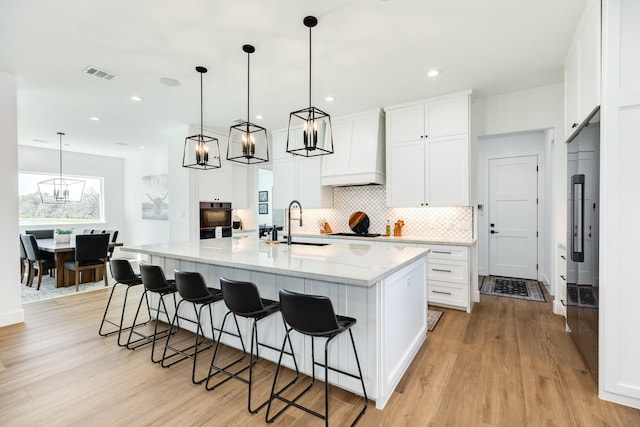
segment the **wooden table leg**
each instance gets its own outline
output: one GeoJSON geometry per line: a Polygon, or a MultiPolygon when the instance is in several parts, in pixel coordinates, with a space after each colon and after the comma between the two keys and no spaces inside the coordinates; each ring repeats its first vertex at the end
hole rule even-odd
{"type": "Polygon", "coordinates": [[[70,275],[64,269],[64,262],[69,261],[74,259],[74,252],[57,252],[55,255],[56,277],[56,288],[74,285],[75,283],[72,274],[70,278],[70,275]]]}

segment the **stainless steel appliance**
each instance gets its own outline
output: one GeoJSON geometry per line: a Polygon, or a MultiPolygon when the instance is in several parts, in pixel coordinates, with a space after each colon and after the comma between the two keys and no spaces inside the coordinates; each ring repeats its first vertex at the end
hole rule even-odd
{"type": "Polygon", "coordinates": [[[600,124],[599,106],[576,129],[567,141],[568,202],[567,211],[568,220],[567,225],[567,323],[572,337],[597,381],[598,375],[598,325],[599,273],[599,158],[600,124]]]}
{"type": "Polygon", "coordinates": [[[231,237],[232,233],[232,204],[229,202],[200,202],[200,238],[204,239],[220,237],[231,237]]]}

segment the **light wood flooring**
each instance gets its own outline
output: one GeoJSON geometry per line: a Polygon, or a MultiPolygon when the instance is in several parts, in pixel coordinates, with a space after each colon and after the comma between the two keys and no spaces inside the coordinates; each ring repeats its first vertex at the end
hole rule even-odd
{"type": "MultiPolygon", "coordinates": [[[[570,338],[565,332],[562,318],[552,314],[550,304],[482,295],[482,304],[476,304],[471,315],[459,311],[442,309],[445,313],[425,343],[384,410],[379,412],[372,403],[359,425],[366,426],[640,426],[640,411],[597,399],[596,385],[570,338]]],[[[265,425],[264,409],[254,416],[246,411],[246,386],[236,381],[230,381],[216,390],[208,392],[190,382],[191,366],[187,361],[166,369],[149,361],[150,348],[130,351],[117,347],[114,336],[103,338],[96,332],[109,293],[99,291],[24,305],[26,323],[0,328],[0,426],[244,426],[265,425]]],[[[349,425],[363,399],[331,387],[332,425],[349,425]]],[[[291,407],[274,425],[301,426],[323,426],[322,421],[291,407]]],[[[256,396],[265,399],[270,387],[274,364],[261,360],[257,370],[256,396]]],[[[306,401],[316,409],[322,409],[322,386],[321,382],[306,401]]],[[[211,357],[207,354],[202,360],[205,366],[211,357]]],[[[227,350],[225,356],[231,358],[233,351],[227,350]]]]}

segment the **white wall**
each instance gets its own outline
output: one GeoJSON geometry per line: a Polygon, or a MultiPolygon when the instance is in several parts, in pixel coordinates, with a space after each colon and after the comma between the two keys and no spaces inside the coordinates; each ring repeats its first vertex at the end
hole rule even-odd
{"type": "MultiPolygon", "coordinates": [[[[545,181],[545,186],[549,186],[548,196],[546,202],[556,208],[552,211],[549,206],[545,210],[548,235],[543,237],[544,247],[544,259],[550,260],[551,264],[545,272],[551,276],[551,287],[554,291],[557,286],[556,279],[556,264],[557,242],[564,241],[565,229],[565,192],[564,179],[557,179],[566,175],[566,148],[564,144],[564,92],[562,83],[522,91],[475,99],[472,105],[472,144],[477,146],[479,137],[538,130],[553,132],[553,138],[547,133],[545,149],[553,159],[554,164],[548,164],[546,170],[550,172],[545,181]]],[[[472,204],[477,205],[477,200],[472,200],[472,204]]]]}
{"type": "MultiPolygon", "coordinates": [[[[167,174],[167,152],[158,150],[153,152],[144,152],[136,156],[124,160],[124,177],[126,184],[124,194],[124,220],[127,239],[125,243],[133,245],[164,242],[169,240],[169,220],[142,220],[142,176],[167,174]]],[[[170,193],[169,198],[169,205],[171,206],[172,198],[170,193]]]]}
{"type": "Polygon", "coordinates": [[[273,211],[272,207],[273,195],[273,172],[270,170],[260,168],[258,171],[258,191],[266,191],[268,195],[268,202],[266,202],[268,207],[268,214],[258,214],[258,224],[273,225],[272,217],[273,211]]]}
{"type": "Polygon", "coordinates": [[[0,327],[24,321],[24,316],[21,304],[21,298],[19,276],[19,246],[17,240],[19,234],[18,221],[18,181],[17,118],[16,81],[15,77],[0,71],[0,139],[1,143],[0,158],[0,179],[2,183],[0,187],[0,198],[4,201],[0,210],[0,235],[5,236],[6,243],[0,250],[0,269],[3,275],[3,280],[0,286],[0,327]]]}

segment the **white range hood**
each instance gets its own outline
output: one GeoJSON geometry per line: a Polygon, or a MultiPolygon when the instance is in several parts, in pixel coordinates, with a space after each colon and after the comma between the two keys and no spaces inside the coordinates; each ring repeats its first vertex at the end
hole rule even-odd
{"type": "Polygon", "coordinates": [[[323,156],[322,162],[321,185],[326,186],[345,186],[378,184],[385,185],[385,147],[384,112],[380,109],[365,112],[332,119],[332,128],[334,151],[332,155],[323,156]]]}

